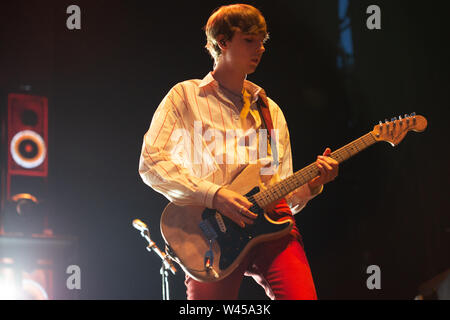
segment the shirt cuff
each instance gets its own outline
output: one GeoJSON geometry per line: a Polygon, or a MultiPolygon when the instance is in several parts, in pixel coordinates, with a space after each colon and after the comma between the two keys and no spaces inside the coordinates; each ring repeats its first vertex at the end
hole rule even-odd
{"type": "Polygon", "coordinates": [[[306,184],[302,186],[295,191],[294,192],[296,197],[303,199],[308,200],[308,201],[320,194],[322,193],[323,189],[323,185],[322,185],[319,187],[314,188],[314,190],[311,190],[308,184],[306,184]]]}
{"type": "Polygon", "coordinates": [[[196,194],[197,202],[204,206],[209,208],[213,208],[213,203],[214,197],[216,193],[222,186],[204,180],[198,184],[198,188],[196,194]]]}

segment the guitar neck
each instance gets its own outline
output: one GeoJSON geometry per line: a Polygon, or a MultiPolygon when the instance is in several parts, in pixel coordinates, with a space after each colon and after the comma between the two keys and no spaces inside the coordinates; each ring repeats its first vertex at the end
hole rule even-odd
{"type": "MultiPolygon", "coordinates": [[[[253,197],[259,206],[263,208],[272,203],[281,199],[291,192],[318,176],[320,172],[316,164],[312,163],[304,168],[294,173],[294,174],[287,178],[254,195],[253,197]]],[[[339,163],[341,163],[367,148],[377,142],[371,132],[370,132],[365,135],[353,141],[332,153],[329,156],[339,163]]]]}

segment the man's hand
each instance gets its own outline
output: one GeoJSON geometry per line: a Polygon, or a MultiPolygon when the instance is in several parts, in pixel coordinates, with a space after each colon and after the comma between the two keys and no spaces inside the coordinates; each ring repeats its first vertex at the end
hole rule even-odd
{"type": "Polygon", "coordinates": [[[320,186],[325,184],[333,180],[337,177],[339,168],[339,163],[335,160],[328,156],[332,153],[330,148],[326,148],[326,149],[322,156],[317,156],[316,164],[321,174],[308,182],[309,187],[312,193],[312,194],[316,193],[320,186]]]}
{"type": "Polygon", "coordinates": [[[222,214],[226,216],[243,228],[244,228],[246,224],[254,224],[253,219],[257,219],[257,214],[253,213],[248,209],[254,205],[249,200],[241,195],[233,191],[229,190],[225,188],[220,188],[216,193],[213,200],[213,204],[214,208],[222,214]]]}

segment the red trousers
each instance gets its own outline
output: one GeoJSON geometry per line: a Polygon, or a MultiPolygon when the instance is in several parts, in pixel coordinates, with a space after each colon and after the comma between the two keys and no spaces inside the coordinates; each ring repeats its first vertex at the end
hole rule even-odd
{"type": "MultiPolygon", "coordinates": [[[[268,297],[273,300],[316,300],[317,296],[310,268],[302,245],[300,241],[298,230],[294,228],[293,232],[289,235],[280,239],[260,244],[253,248],[235,271],[225,278],[216,282],[201,283],[186,275],[187,298],[190,300],[233,300],[238,298],[239,290],[244,275],[253,277],[256,282],[263,287],[268,297]]],[[[288,205],[281,203],[282,209],[288,205]]]]}

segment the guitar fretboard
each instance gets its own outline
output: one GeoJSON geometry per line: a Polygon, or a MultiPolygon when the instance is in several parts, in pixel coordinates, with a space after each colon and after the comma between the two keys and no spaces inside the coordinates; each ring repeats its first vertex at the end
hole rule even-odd
{"type": "MultiPolygon", "coordinates": [[[[292,175],[285,179],[254,195],[253,197],[259,206],[263,208],[272,203],[284,197],[297,188],[305,184],[309,181],[318,176],[320,172],[316,164],[313,163],[296,172],[292,175]]],[[[365,135],[353,141],[332,153],[329,156],[334,159],[340,164],[378,141],[373,136],[371,132],[370,132],[365,135]]]]}

